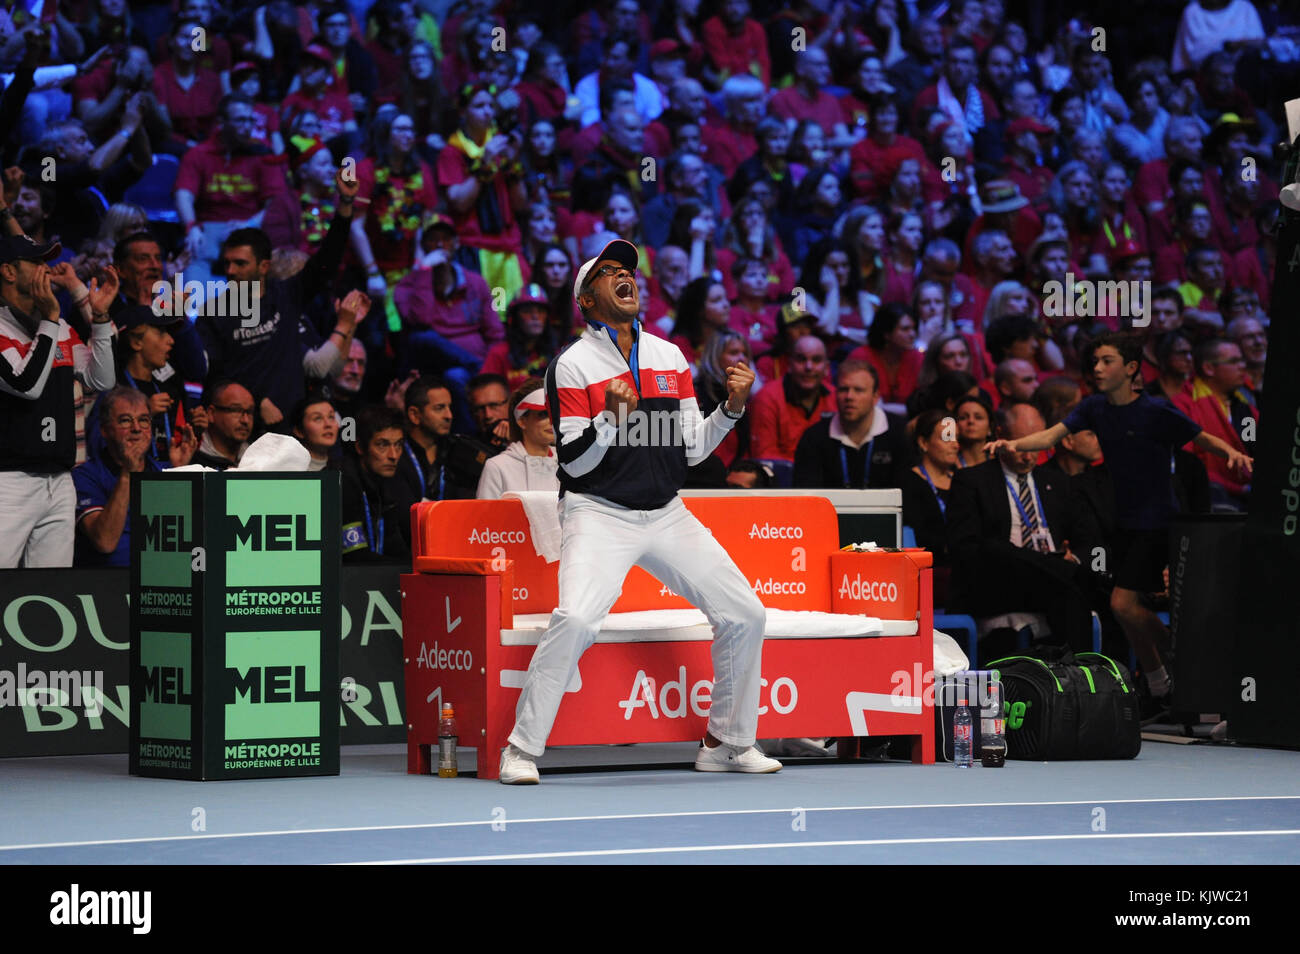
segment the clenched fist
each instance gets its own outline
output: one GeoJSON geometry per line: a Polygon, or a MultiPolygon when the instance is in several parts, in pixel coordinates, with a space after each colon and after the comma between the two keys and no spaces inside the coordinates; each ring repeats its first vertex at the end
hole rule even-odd
{"type": "Polygon", "coordinates": [[[634,389],[628,384],[620,379],[615,379],[610,381],[606,388],[605,397],[606,409],[622,420],[628,415],[637,408],[638,397],[634,389]]]}
{"type": "Polygon", "coordinates": [[[738,414],[744,409],[746,402],[755,380],[755,374],[744,361],[740,361],[726,370],[726,385],[728,394],[727,409],[734,414],[738,414]]]}

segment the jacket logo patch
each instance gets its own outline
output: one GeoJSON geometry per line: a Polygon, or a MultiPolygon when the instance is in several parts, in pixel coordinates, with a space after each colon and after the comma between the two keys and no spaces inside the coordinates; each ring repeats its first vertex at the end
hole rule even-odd
{"type": "Polygon", "coordinates": [[[655,378],[657,389],[663,394],[677,396],[678,392],[676,376],[670,376],[656,373],[655,378]]]}

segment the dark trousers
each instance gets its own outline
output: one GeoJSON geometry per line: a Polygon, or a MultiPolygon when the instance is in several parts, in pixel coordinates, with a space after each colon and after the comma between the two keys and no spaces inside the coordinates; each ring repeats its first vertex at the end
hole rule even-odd
{"type": "Polygon", "coordinates": [[[988,617],[1014,612],[1035,612],[1044,614],[1052,631],[1052,642],[1068,646],[1076,652],[1090,651],[1092,642],[1091,603],[1087,568],[1058,557],[1008,546],[1005,550],[981,554],[978,560],[969,561],[955,569],[955,573],[966,577],[964,586],[955,587],[965,594],[960,610],[976,617],[988,617]]]}

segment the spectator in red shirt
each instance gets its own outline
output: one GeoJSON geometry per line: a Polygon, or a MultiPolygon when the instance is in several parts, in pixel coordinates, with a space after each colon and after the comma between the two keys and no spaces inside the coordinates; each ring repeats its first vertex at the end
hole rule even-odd
{"type": "Polygon", "coordinates": [[[752,435],[751,454],[757,459],[793,461],[800,437],[825,414],[833,414],[836,410],[834,396],[825,383],[828,367],[825,345],[814,335],[805,335],[794,343],[790,360],[790,368],[781,379],[769,381],[751,400],[750,411],[752,435]]]}
{"type": "Polygon", "coordinates": [[[920,271],[920,253],[924,237],[922,216],[916,212],[893,212],[886,224],[886,231],[889,241],[889,250],[883,261],[884,289],[881,297],[883,303],[911,301],[917,277],[920,271]]]}
{"type": "Polygon", "coordinates": [[[158,102],[167,110],[172,122],[173,135],[188,149],[207,139],[213,130],[223,92],[220,78],[216,71],[200,63],[198,54],[194,48],[194,38],[203,27],[195,21],[180,21],[173,28],[168,46],[169,58],[155,68],[152,86],[158,102]]]}
{"type": "Polygon", "coordinates": [[[527,278],[519,254],[521,245],[515,210],[524,208],[528,199],[519,157],[523,134],[517,128],[507,135],[498,131],[496,124],[497,105],[493,88],[478,84],[461,91],[463,124],[450,138],[437,163],[437,182],[445,191],[460,242],[478,262],[479,272],[491,287],[504,289],[503,299],[507,301],[523,287],[527,278]]]}
{"type": "Polygon", "coordinates": [[[906,414],[906,404],[917,388],[924,354],[916,349],[917,325],[907,306],[901,303],[894,303],[884,306],[877,312],[868,333],[866,345],[850,353],[848,360],[865,361],[876,369],[879,383],[878,394],[888,412],[906,414]]]}
{"type": "Polygon", "coordinates": [[[814,46],[797,54],[795,61],[795,82],[774,95],[769,104],[770,113],[786,121],[791,131],[799,120],[809,119],[819,123],[831,149],[847,148],[853,141],[844,123],[840,102],[826,90],[832,78],[829,58],[824,50],[814,46]]]}
{"type": "Polygon", "coordinates": [[[284,140],[280,132],[280,121],[277,109],[268,103],[259,101],[262,94],[262,86],[260,74],[256,65],[250,61],[243,61],[232,66],[230,73],[233,92],[239,93],[254,101],[254,126],[250,136],[251,140],[267,148],[273,153],[279,155],[285,152],[284,140]]]}
{"type": "Polygon", "coordinates": [[[507,310],[507,325],[504,340],[494,343],[488,350],[481,369],[482,374],[497,374],[506,378],[510,389],[516,391],[531,378],[543,377],[557,350],[555,335],[549,320],[549,303],[544,289],[539,284],[530,284],[523,289],[510,304],[507,310]]]}
{"type": "Polygon", "coordinates": [[[196,280],[207,281],[211,265],[227,235],[241,227],[259,227],[268,202],[286,188],[284,169],[266,149],[253,143],[249,137],[254,121],[253,103],[241,94],[231,94],[222,100],[216,132],[208,140],[187,151],[181,161],[176,181],[176,205],[180,221],[186,232],[186,246],[192,259],[185,271],[196,280]]]}
{"type": "MultiPolygon", "coordinates": [[[[1236,343],[1217,338],[1201,342],[1195,350],[1195,375],[1189,385],[1172,398],[1174,405],[1207,433],[1218,438],[1238,453],[1245,454],[1246,448],[1241,436],[1246,420],[1259,421],[1259,413],[1254,397],[1245,388],[1246,359],[1236,343]]],[[[1245,512],[1251,485],[1221,457],[1195,443],[1186,447],[1199,457],[1206,468],[1210,481],[1213,510],[1217,512],[1245,512]]]]}
{"type": "Polygon", "coordinates": [[[391,118],[377,117],[371,127],[371,153],[357,165],[356,171],[362,208],[368,211],[353,218],[351,238],[353,250],[368,274],[367,289],[372,298],[378,303],[412,266],[415,257],[417,236],[424,218],[437,207],[434,171],[415,153],[416,131],[414,119],[404,114],[397,114],[391,118]]]}
{"type": "Polygon", "coordinates": [[[854,194],[875,202],[885,194],[901,162],[909,157],[923,164],[927,162],[923,146],[916,140],[898,133],[899,111],[893,99],[884,94],[873,99],[868,136],[853,146],[850,152],[850,178],[854,194]]]}
{"type": "Polygon", "coordinates": [[[976,331],[983,331],[985,323],[985,307],[994,288],[997,284],[1011,278],[1018,270],[1019,264],[1017,255],[1010,239],[1004,231],[988,229],[981,232],[974,240],[972,260],[974,267],[973,281],[975,324],[976,331]]]}
{"type": "Polygon", "coordinates": [[[748,0],[723,0],[720,13],[705,21],[701,31],[708,62],[703,73],[707,81],[716,89],[733,76],[748,75],[757,78],[766,90],[771,84],[771,65],[766,35],[761,25],[749,17],[750,7],[748,0]]]}
{"type": "Polygon", "coordinates": [[[327,146],[322,141],[295,137],[291,142],[289,157],[293,187],[275,196],[267,207],[262,226],[275,249],[291,247],[311,255],[318,249],[334,217],[335,209],[335,179],[337,167],[327,146]]]}
{"type": "Polygon", "coordinates": [[[1170,119],[1165,131],[1163,142],[1166,157],[1146,162],[1139,168],[1134,188],[1134,197],[1149,219],[1170,204],[1174,196],[1174,186],[1171,182],[1170,165],[1179,159],[1200,166],[1203,142],[1202,126],[1198,120],[1187,116],[1175,116],[1170,119]]]}
{"type": "Polygon", "coordinates": [[[788,294],[796,282],[791,264],[783,251],[762,202],[752,198],[745,198],[738,203],[724,232],[722,245],[717,248],[716,257],[730,298],[735,299],[739,293],[730,271],[735,261],[742,257],[751,257],[760,260],[765,267],[766,297],[772,302],[788,294]]]}
{"type": "Polygon", "coordinates": [[[763,82],[751,76],[733,76],[724,82],[721,91],[724,102],[725,123],[709,124],[702,128],[702,138],[708,161],[717,166],[728,180],[736,173],[737,167],[757,151],[757,142],[754,135],[757,124],[764,117],[766,88],[763,82]]]}
{"type": "Polygon", "coordinates": [[[1045,148],[1045,140],[1055,133],[1051,127],[1032,118],[1016,118],[1008,124],[1005,132],[1006,150],[1003,160],[1002,176],[1018,186],[1021,195],[1031,203],[1040,212],[1046,209],[1049,202],[1048,194],[1055,178],[1050,169],[1041,164],[1040,160],[1045,148]]]}
{"type": "Polygon", "coordinates": [[[1181,201],[1175,210],[1173,241],[1157,250],[1155,265],[1155,280],[1160,284],[1184,282],[1187,278],[1186,261],[1189,252],[1198,245],[1213,245],[1216,239],[1213,228],[1213,219],[1209,203],[1200,198],[1181,201]]]}
{"type": "Polygon", "coordinates": [[[408,272],[392,292],[396,309],[408,334],[403,356],[408,365],[422,374],[441,373],[463,401],[468,399],[467,386],[471,377],[477,373],[491,345],[506,338],[502,322],[492,307],[492,296],[484,279],[455,261],[458,241],[453,222],[445,216],[436,213],[428,217],[420,242],[422,256],[417,268],[408,272]]]}
{"type": "Polygon", "coordinates": [[[742,256],[735,259],[730,268],[730,276],[738,291],[733,304],[729,320],[730,327],[744,336],[750,349],[760,355],[766,354],[774,345],[778,328],[778,305],[767,302],[768,270],[766,264],[760,259],[748,256],[742,256]]]}
{"type": "Polygon", "coordinates": [[[351,103],[344,87],[331,81],[333,55],[328,48],[320,44],[311,44],[304,50],[300,61],[298,90],[285,97],[281,108],[282,120],[287,121],[294,113],[309,110],[317,114],[321,124],[321,137],[327,142],[341,136],[348,136],[345,148],[350,148],[352,136],[358,129],[351,103]]]}
{"type": "Polygon", "coordinates": [[[976,49],[970,41],[959,37],[950,42],[941,75],[936,83],[922,90],[914,101],[912,120],[914,128],[922,128],[928,111],[936,109],[948,119],[962,125],[968,135],[973,137],[989,121],[998,119],[1000,115],[993,98],[977,85],[978,70],[976,49]]]}

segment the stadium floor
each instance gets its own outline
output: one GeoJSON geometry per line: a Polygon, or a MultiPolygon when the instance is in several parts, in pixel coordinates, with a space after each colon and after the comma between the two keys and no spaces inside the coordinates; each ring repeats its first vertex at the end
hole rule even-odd
{"type": "MultiPolygon", "coordinates": [[[[692,771],[693,744],[555,749],[541,761],[542,785],[511,787],[467,777],[451,780],[405,774],[405,748],[399,745],[344,747],[340,777],[200,783],[130,777],[124,755],[0,760],[0,864],[318,864],[484,862],[829,864],[833,863],[1230,864],[1295,863],[1300,857],[1300,754],[1290,751],[1215,745],[1146,744],[1134,762],[1008,763],[1002,770],[888,762],[787,761],[787,769],[774,776],[701,775],[692,771]]],[[[473,769],[473,750],[461,750],[462,766],[473,769]]]]}

